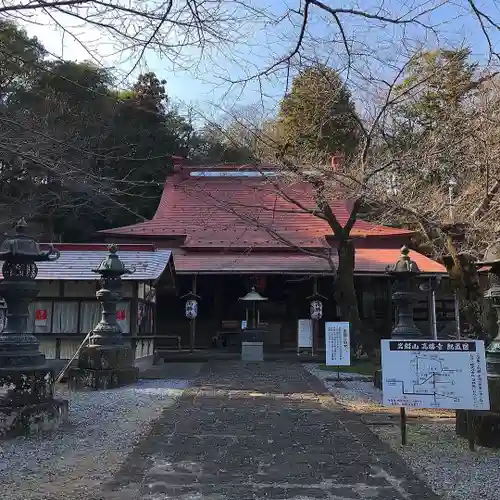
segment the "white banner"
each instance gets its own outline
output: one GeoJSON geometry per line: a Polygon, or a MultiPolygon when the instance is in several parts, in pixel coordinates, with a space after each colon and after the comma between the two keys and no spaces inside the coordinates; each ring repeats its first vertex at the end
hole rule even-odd
{"type": "Polygon", "coordinates": [[[341,366],[350,366],[350,326],[349,322],[325,322],[326,365],[341,366]]]}
{"type": "Polygon", "coordinates": [[[312,348],[313,344],[313,319],[298,319],[298,347],[308,348],[312,348]]]}
{"type": "Polygon", "coordinates": [[[474,410],[490,410],[484,345],[484,341],[463,341],[381,340],[383,401],[384,405],[414,408],[432,408],[474,410]]]}

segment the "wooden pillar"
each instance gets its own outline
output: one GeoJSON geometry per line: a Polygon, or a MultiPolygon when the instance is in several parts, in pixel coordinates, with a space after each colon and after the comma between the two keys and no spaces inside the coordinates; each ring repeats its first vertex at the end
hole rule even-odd
{"type": "MultiPolygon", "coordinates": [[[[135,281],[132,281],[133,294],[130,305],[130,336],[137,336],[138,332],[138,291],[139,283],[135,281]]],[[[144,287],[144,284],[141,285],[144,287]]]]}
{"type": "MultiPolygon", "coordinates": [[[[196,318],[194,318],[190,320],[190,351],[193,352],[195,347],[195,334],[196,322],[196,318]]],[[[197,291],[197,276],[193,274],[192,281],[192,293],[196,295],[197,291]]]]}
{"type": "MultiPolygon", "coordinates": [[[[319,321],[317,320],[313,320],[312,330],[312,353],[318,352],[317,351],[318,341],[319,321]]],[[[316,295],[318,292],[318,283],[317,278],[318,277],[314,276],[313,281],[313,295],[316,295]]]]}
{"type": "Polygon", "coordinates": [[[387,305],[388,309],[387,314],[387,318],[388,330],[386,333],[387,336],[390,336],[392,331],[393,325],[393,317],[392,296],[392,283],[390,279],[386,279],[387,286],[387,292],[388,296],[387,305]]]}

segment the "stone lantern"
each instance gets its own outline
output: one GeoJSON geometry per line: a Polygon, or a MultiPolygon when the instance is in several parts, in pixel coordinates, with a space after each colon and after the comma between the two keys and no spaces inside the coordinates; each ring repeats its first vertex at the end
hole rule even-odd
{"type": "Polygon", "coordinates": [[[69,385],[73,388],[79,388],[85,386],[95,389],[105,389],[117,387],[136,382],[138,377],[138,370],[134,365],[134,353],[132,347],[126,343],[116,318],[117,304],[122,298],[122,275],[135,273],[135,269],[127,269],[117,255],[118,247],[110,244],[108,255],[93,272],[99,274],[101,289],[96,292],[97,299],[101,302],[102,314],[100,321],[93,329],[89,338],[89,344],[81,349],[77,367],[69,370],[69,385]]]}
{"type": "Polygon", "coordinates": [[[489,289],[484,293],[484,297],[489,300],[496,313],[497,321],[497,330],[494,338],[486,348],[486,355],[488,378],[500,380],[500,240],[497,240],[488,247],[481,262],[476,263],[476,268],[489,267],[488,277],[489,281],[489,289]]]}
{"type": "Polygon", "coordinates": [[[260,294],[253,287],[252,290],[243,297],[238,298],[243,302],[245,302],[246,308],[247,328],[242,331],[241,338],[241,356],[243,361],[263,361],[264,357],[263,351],[264,333],[259,327],[259,316],[257,304],[268,300],[260,294]],[[251,311],[251,321],[248,321],[249,317],[249,308],[251,311]]]}
{"type": "Polygon", "coordinates": [[[4,262],[2,267],[3,279],[0,283],[0,295],[5,299],[7,307],[7,323],[0,336],[0,437],[6,437],[55,428],[67,419],[68,407],[67,401],[56,400],[53,393],[54,379],[52,369],[46,365],[45,356],[39,351],[39,343],[35,336],[28,332],[27,322],[29,305],[39,293],[35,280],[38,272],[36,262],[56,261],[59,257],[59,252],[52,247],[43,253],[34,239],[25,234],[27,224],[22,218],[17,224],[14,236],[7,237],[0,247],[0,260],[4,262]]]}
{"type": "Polygon", "coordinates": [[[407,246],[403,246],[401,250],[401,255],[398,261],[394,264],[386,269],[388,275],[390,275],[395,282],[394,291],[392,298],[397,307],[397,313],[396,324],[391,333],[391,338],[402,339],[413,339],[422,337],[422,334],[414,322],[413,315],[413,305],[415,294],[413,290],[415,277],[419,275],[420,271],[417,265],[409,256],[409,250],[407,246]]]}

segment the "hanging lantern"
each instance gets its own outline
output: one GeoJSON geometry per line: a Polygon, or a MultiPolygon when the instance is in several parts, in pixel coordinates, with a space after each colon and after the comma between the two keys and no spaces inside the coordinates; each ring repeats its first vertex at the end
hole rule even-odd
{"type": "Polygon", "coordinates": [[[185,300],[185,317],[190,320],[192,320],[196,318],[198,314],[198,301],[201,297],[195,294],[195,293],[191,291],[186,294],[180,298],[185,300]]]}
{"type": "Polygon", "coordinates": [[[322,319],[323,315],[323,301],[327,300],[327,298],[319,293],[318,294],[316,282],[314,286],[314,291],[312,295],[306,298],[310,301],[310,315],[311,319],[317,321],[322,319]]]}
{"type": "Polygon", "coordinates": [[[198,303],[196,299],[190,299],[186,301],[185,306],[185,314],[186,318],[191,319],[193,319],[197,317],[198,311],[198,303]]]}
{"type": "Polygon", "coordinates": [[[322,318],[323,314],[323,305],[321,301],[319,300],[312,300],[310,304],[310,313],[311,319],[315,320],[319,320],[322,318]]]}

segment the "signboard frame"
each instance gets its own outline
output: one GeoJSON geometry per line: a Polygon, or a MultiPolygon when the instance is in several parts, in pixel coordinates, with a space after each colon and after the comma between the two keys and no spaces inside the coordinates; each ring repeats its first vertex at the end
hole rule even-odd
{"type": "Polygon", "coordinates": [[[297,355],[300,355],[300,351],[306,349],[310,349],[312,354],[314,354],[314,330],[315,326],[314,324],[314,320],[310,318],[299,318],[297,321],[297,355]]]}
{"type": "Polygon", "coordinates": [[[486,368],[484,341],[474,340],[447,341],[443,340],[418,340],[408,341],[393,339],[381,340],[383,404],[386,406],[421,408],[434,408],[456,410],[472,410],[481,411],[490,409],[486,368]],[[425,403],[431,397],[435,401],[430,406],[425,403]],[[396,395],[401,391],[401,396],[396,395]]]}
{"type": "Polygon", "coordinates": [[[325,364],[328,366],[351,366],[350,338],[350,322],[325,322],[325,364]],[[336,343],[332,337],[336,335],[337,336],[336,343]],[[334,352],[341,354],[334,357],[334,352]],[[334,351],[334,345],[337,345],[337,349],[334,351]],[[336,327],[339,331],[334,331],[336,327]]]}
{"type": "Polygon", "coordinates": [[[382,397],[384,406],[400,406],[401,443],[405,446],[407,442],[406,421],[406,406],[417,408],[434,408],[466,411],[469,449],[475,451],[475,434],[472,411],[486,411],[490,409],[485,347],[484,341],[468,339],[451,340],[393,339],[381,339],[382,397]],[[400,355],[395,364],[398,367],[391,370],[396,374],[392,377],[385,375],[389,366],[388,358],[397,359],[396,352],[405,353],[405,359],[400,355]],[[401,397],[389,397],[389,388],[399,387],[401,383],[401,397]],[[400,374],[406,361],[412,378],[400,374]],[[424,398],[434,398],[434,405],[421,404],[424,398]],[[470,399],[466,393],[470,390],[470,399]]]}

